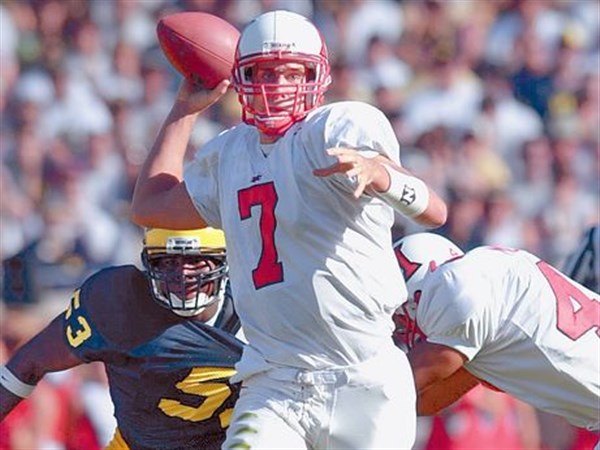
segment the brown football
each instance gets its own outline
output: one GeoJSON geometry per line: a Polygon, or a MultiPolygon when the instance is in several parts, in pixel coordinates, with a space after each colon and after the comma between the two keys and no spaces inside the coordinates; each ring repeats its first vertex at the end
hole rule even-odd
{"type": "Polygon", "coordinates": [[[221,80],[230,78],[233,65],[236,47],[240,33],[232,24],[217,16],[202,12],[181,12],[168,15],[160,19],[157,25],[157,35],[160,47],[173,67],[184,76],[208,89],[214,88],[221,80]]]}

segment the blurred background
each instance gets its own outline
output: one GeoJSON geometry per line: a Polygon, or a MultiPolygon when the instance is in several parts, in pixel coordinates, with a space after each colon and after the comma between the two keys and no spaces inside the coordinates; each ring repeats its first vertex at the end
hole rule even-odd
{"type": "MultiPolygon", "coordinates": [[[[483,243],[525,248],[560,268],[587,228],[599,221],[600,7],[596,0],[17,0],[1,0],[0,7],[0,243],[2,301],[0,305],[0,363],[67,305],[71,291],[91,273],[106,265],[139,264],[142,231],[128,220],[129,203],[137,174],[170,107],[181,78],[169,65],[157,45],[155,26],[161,16],[180,11],[205,11],[221,16],[241,29],[251,17],[271,9],[288,9],[310,17],[321,31],[329,48],[333,82],[325,100],[362,100],[378,106],[391,120],[401,145],[401,162],[428,182],[449,204],[449,222],[437,231],[468,250],[483,243]]],[[[0,449],[96,449],[108,443],[115,424],[102,367],[93,364],[46,378],[33,395],[0,426],[0,449]]],[[[504,395],[478,388],[439,417],[420,419],[417,449],[592,449],[593,437],[504,395]]],[[[239,122],[240,109],[232,93],[196,123],[190,153],[221,130],[239,122]]],[[[399,215],[394,234],[421,231],[399,215]]]]}

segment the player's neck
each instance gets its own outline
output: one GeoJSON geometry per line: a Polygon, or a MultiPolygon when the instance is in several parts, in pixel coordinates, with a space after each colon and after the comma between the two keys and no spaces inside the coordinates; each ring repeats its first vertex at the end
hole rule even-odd
{"type": "Polygon", "coordinates": [[[277,135],[269,135],[262,133],[260,133],[260,144],[273,144],[283,136],[277,135]]]}
{"type": "Polygon", "coordinates": [[[211,305],[205,308],[195,316],[194,315],[194,319],[199,320],[203,322],[207,322],[211,320],[219,310],[219,302],[216,302],[211,305]]]}

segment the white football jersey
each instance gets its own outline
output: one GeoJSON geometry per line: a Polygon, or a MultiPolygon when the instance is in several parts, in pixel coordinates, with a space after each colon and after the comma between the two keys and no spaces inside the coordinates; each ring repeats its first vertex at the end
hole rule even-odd
{"type": "Polygon", "coordinates": [[[393,210],[380,199],[368,195],[352,198],[357,182],[342,174],[321,178],[312,174],[314,169],[327,167],[338,161],[325,152],[329,147],[349,147],[361,150],[366,156],[385,155],[399,163],[399,145],[389,122],[379,110],[364,103],[344,102],[320,107],[291,128],[275,144],[261,145],[256,128],[241,124],[222,133],[202,148],[185,168],[185,183],[199,213],[211,226],[222,228],[226,234],[233,297],[249,344],[238,366],[239,379],[276,365],[312,369],[349,365],[368,359],[389,344],[393,325],[390,314],[405,300],[406,290],[391,247],[391,228],[394,218],[393,210]]]}
{"type": "Polygon", "coordinates": [[[598,295],[568,278],[546,263],[527,252],[489,247],[480,247],[469,252],[463,257],[442,265],[426,278],[417,309],[417,322],[429,342],[452,347],[467,356],[468,360],[465,366],[473,375],[540,409],[563,417],[576,426],[598,429],[600,416],[600,299],[598,295]]]}

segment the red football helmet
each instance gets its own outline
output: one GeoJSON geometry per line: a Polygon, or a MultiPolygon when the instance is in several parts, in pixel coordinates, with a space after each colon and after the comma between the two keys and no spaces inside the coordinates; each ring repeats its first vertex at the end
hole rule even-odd
{"type": "Polygon", "coordinates": [[[274,136],[282,135],[296,122],[303,119],[308,113],[322,103],[324,94],[330,82],[330,70],[326,45],[321,35],[314,25],[303,16],[287,11],[278,10],[264,13],[249,23],[243,31],[238,42],[233,70],[233,84],[243,108],[242,120],[246,123],[255,126],[263,133],[274,136]],[[258,82],[253,78],[257,64],[266,62],[289,63],[302,64],[306,70],[305,81],[298,83],[272,83],[258,82]],[[272,106],[273,99],[284,95],[290,97],[290,101],[286,101],[286,107],[279,108],[272,106]],[[254,96],[262,96],[262,107],[256,108],[254,96]]]}
{"type": "Polygon", "coordinates": [[[431,233],[416,233],[407,236],[397,241],[393,244],[395,254],[405,280],[408,293],[407,300],[396,313],[394,318],[397,328],[395,338],[402,338],[410,349],[416,341],[425,337],[416,322],[418,305],[426,275],[445,262],[463,256],[464,252],[451,241],[439,235],[431,233]]]}

